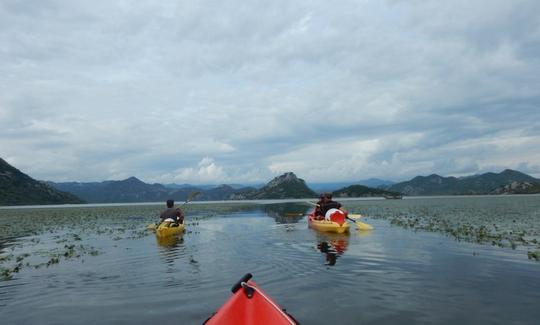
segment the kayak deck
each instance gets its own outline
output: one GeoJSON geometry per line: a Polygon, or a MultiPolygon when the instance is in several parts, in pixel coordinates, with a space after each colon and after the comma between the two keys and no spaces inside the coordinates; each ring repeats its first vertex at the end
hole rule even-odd
{"type": "Polygon", "coordinates": [[[177,234],[183,233],[185,228],[184,224],[180,224],[177,226],[173,226],[169,224],[163,223],[157,227],[156,231],[156,235],[159,237],[164,237],[171,236],[177,234]]]}
{"type": "Polygon", "coordinates": [[[208,319],[203,323],[209,325],[217,324],[224,325],[230,324],[241,325],[249,325],[253,324],[264,325],[278,325],[282,324],[297,325],[298,323],[268,296],[263,290],[259,288],[255,282],[249,281],[252,275],[248,273],[232,288],[233,295],[208,319]]]}

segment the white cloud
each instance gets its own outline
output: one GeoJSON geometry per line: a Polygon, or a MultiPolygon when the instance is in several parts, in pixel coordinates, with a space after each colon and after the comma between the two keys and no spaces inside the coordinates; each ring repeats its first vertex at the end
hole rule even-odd
{"type": "Polygon", "coordinates": [[[28,3],[8,0],[0,3],[0,121],[0,155],[38,179],[95,181],[135,175],[145,180],[208,182],[216,183],[265,180],[279,172],[292,170],[308,181],[377,177],[404,178],[427,173],[456,174],[522,166],[539,176],[540,159],[522,137],[538,138],[540,131],[540,47],[539,2],[534,0],[425,2],[413,1],[343,1],[338,4],[321,1],[190,2],[162,1],[112,2],[108,1],[78,2],[55,0],[28,3]],[[315,162],[310,151],[323,146],[333,154],[315,162]],[[500,145],[487,145],[490,138],[501,139],[500,145]],[[212,162],[200,167],[198,163],[212,156],[212,162]]]}
{"type": "Polygon", "coordinates": [[[209,183],[211,183],[217,180],[226,178],[227,176],[224,172],[222,167],[218,166],[214,161],[214,160],[208,157],[204,157],[198,164],[196,168],[180,168],[175,171],[174,181],[179,182],[209,183]]]}

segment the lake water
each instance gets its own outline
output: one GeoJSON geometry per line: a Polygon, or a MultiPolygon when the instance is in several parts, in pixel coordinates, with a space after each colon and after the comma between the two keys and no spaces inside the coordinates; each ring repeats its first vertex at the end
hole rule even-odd
{"type": "Polygon", "coordinates": [[[187,205],[186,232],[183,236],[162,242],[144,228],[155,220],[160,208],[155,205],[49,208],[0,209],[0,324],[200,324],[230,296],[230,288],[244,273],[251,272],[259,285],[303,324],[538,324],[540,317],[540,263],[526,253],[539,250],[537,242],[540,229],[540,196],[516,196],[507,197],[430,198],[409,200],[346,201],[349,210],[367,215],[364,221],[376,228],[370,232],[353,231],[348,235],[325,235],[308,228],[305,216],[293,216],[308,211],[309,207],[297,202],[267,204],[229,203],[187,205]]]}

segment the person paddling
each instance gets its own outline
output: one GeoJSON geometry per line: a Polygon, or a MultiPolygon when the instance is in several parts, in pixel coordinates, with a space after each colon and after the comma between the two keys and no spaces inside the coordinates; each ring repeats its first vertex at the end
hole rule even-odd
{"type": "Polygon", "coordinates": [[[341,203],[332,200],[332,193],[327,192],[324,196],[324,201],[320,207],[321,213],[325,220],[335,222],[341,225],[345,223],[347,216],[347,212],[342,209],[341,203]]]}
{"type": "Polygon", "coordinates": [[[166,203],[167,209],[163,210],[160,215],[160,223],[166,222],[178,224],[183,224],[184,220],[184,216],[183,211],[179,208],[174,208],[174,200],[170,199],[166,201],[166,203]]]}
{"type": "Polygon", "coordinates": [[[328,192],[326,192],[325,194],[324,192],[324,197],[322,202],[320,205],[320,211],[321,215],[326,217],[327,220],[328,218],[327,216],[331,209],[339,209],[342,207],[341,203],[332,200],[332,193],[328,192]]]}

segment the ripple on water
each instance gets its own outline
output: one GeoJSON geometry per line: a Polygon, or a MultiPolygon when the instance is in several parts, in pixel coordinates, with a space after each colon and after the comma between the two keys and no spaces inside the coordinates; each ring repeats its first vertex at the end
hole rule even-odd
{"type": "MultiPolygon", "coordinates": [[[[45,319],[51,323],[96,323],[100,321],[126,323],[200,323],[230,296],[229,289],[244,273],[251,272],[264,289],[303,323],[326,324],[338,321],[342,324],[371,323],[456,323],[456,315],[469,314],[476,323],[513,323],[507,315],[523,315],[525,320],[536,320],[540,313],[535,305],[540,291],[536,264],[525,259],[514,259],[521,253],[507,249],[456,242],[439,234],[415,232],[392,226],[385,219],[369,220],[375,227],[374,232],[335,236],[318,233],[308,228],[305,220],[274,219],[259,211],[235,214],[228,211],[211,218],[204,218],[188,224],[188,230],[182,238],[165,243],[158,241],[153,233],[138,232],[128,240],[120,228],[123,220],[134,214],[115,211],[115,216],[101,218],[94,234],[81,236],[83,244],[97,247],[102,254],[74,259],[61,259],[59,264],[39,269],[24,269],[8,281],[0,281],[0,311],[8,323],[35,323],[45,319]],[[482,315],[479,311],[499,316],[499,320],[482,315]],[[329,256],[335,258],[330,266],[329,256]]],[[[39,244],[19,240],[19,251],[55,248],[56,240],[73,239],[73,229],[65,227],[65,235],[53,233],[39,244]]],[[[149,218],[141,218],[140,224],[125,228],[142,229],[149,218]]]]}

